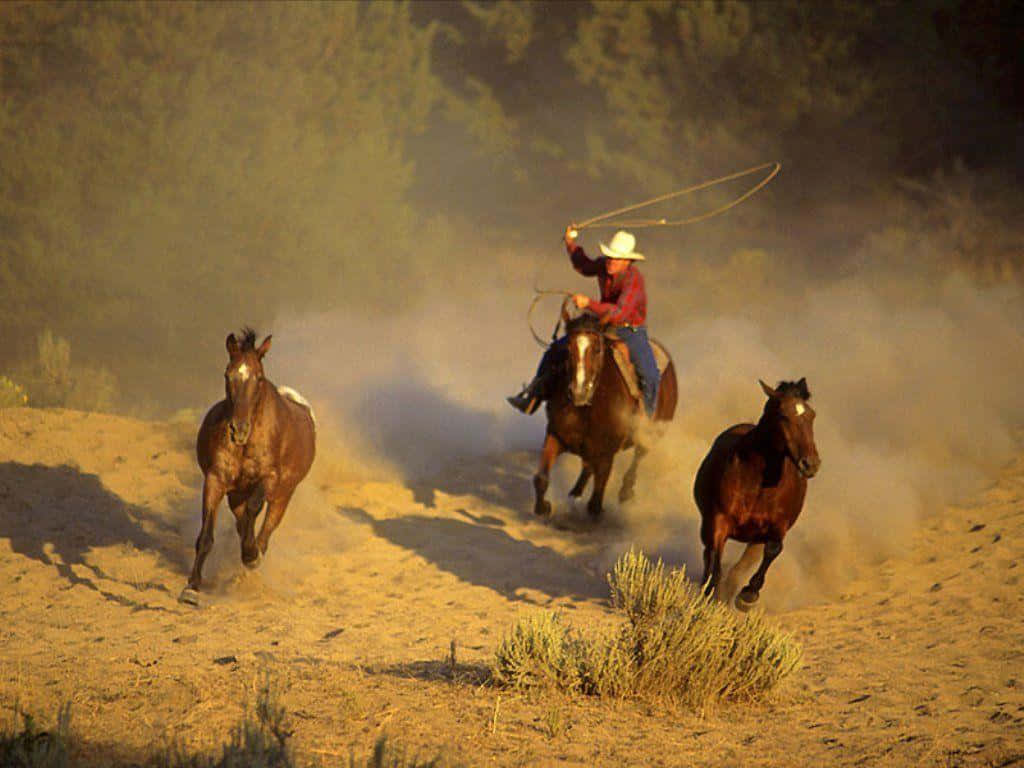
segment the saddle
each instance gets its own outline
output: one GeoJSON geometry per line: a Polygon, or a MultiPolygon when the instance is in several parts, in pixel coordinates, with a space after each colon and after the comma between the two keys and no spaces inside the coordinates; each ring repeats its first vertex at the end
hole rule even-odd
{"type": "MultiPolygon", "coordinates": [[[[606,343],[610,345],[613,357],[626,384],[631,397],[637,401],[642,401],[642,394],[634,365],[631,360],[628,347],[613,331],[606,331],[605,336],[606,343]]],[[[651,337],[650,342],[659,374],[659,387],[661,378],[671,361],[669,354],[660,342],[651,337]]]]}

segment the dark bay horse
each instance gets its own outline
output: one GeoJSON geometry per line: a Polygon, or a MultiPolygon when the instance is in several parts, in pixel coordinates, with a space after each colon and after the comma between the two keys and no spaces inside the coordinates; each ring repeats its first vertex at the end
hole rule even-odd
{"type": "MultiPolygon", "coordinates": [[[[545,517],[551,515],[551,503],[545,500],[551,467],[560,453],[567,452],[580,456],[583,462],[582,470],[569,495],[574,498],[580,497],[592,476],[595,484],[587,506],[590,516],[595,519],[601,515],[605,490],[616,452],[635,446],[633,460],[624,477],[619,499],[624,502],[633,496],[639,462],[647,452],[646,446],[637,441],[636,428],[644,406],[632,396],[616,362],[603,327],[592,314],[584,314],[567,322],[567,355],[553,375],[547,406],[548,424],[537,473],[534,477],[535,499],[535,514],[545,517]]],[[[671,421],[677,402],[677,382],[673,363],[670,359],[660,381],[654,419],[656,423],[671,421]]]]}
{"type": "Polygon", "coordinates": [[[293,390],[275,387],[264,375],[262,360],[270,347],[271,337],[267,336],[259,347],[255,346],[255,332],[245,328],[241,342],[231,333],[226,341],[229,360],[225,373],[226,398],[213,406],[205,416],[197,437],[197,459],[204,476],[201,529],[196,542],[196,556],[189,580],[180,597],[181,602],[197,604],[203,564],[213,545],[217,509],[225,495],[236,520],[236,526],[241,542],[241,562],[251,568],[256,568],[266,551],[270,536],[279,524],[296,487],[309,471],[315,455],[315,422],[311,407],[293,390]],[[266,512],[259,534],[255,536],[255,521],[266,502],[266,512]]]}
{"type": "Polygon", "coordinates": [[[702,517],[701,536],[704,547],[704,581],[706,592],[712,593],[720,581],[722,552],[728,538],[751,545],[764,544],[762,561],[748,583],[736,597],[736,607],[746,612],[758,601],[768,567],[781,552],[785,535],[794,524],[803,507],[808,479],[818,472],[820,461],[813,435],[814,411],[807,402],[810,397],[805,378],[795,382],[780,382],[774,390],[762,381],[761,386],[768,398],[759,423],[735,425],[718,436],[697,472],[694,487],[694,496],[702,517]]]}

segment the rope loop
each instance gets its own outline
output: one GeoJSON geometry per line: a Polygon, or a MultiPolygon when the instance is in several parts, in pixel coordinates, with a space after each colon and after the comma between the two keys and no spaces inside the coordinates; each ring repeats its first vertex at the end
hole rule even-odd
{"type": "Polygon", "coordinates": [[[596,216],[574,225],[576,231],[595,225],[603,227],[632,228],[640,228],[660,226],[682,226],[706,220],[725,212],[747,199],[768,184],[781,171],[781,162],[773,161],[688,187],[596,216]],[[732,180],[750,175],[767,169],[771,169],[767,175],[755,185],[735,199],[711,211],[688,218],[670,221],[664,218],[605,221],[610,218],[714,186],[732,180]]]}

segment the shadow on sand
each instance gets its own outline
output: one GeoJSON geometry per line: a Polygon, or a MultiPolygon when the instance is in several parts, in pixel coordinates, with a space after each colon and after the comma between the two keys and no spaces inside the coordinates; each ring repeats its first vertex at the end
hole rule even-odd
{"type": "Polygon", "coordinates": [[[13,462],[2,462],[0,468],[0,536],[8,539],[14,552],[53,567],[71,585],[85,586],[108,600],[136,610],[166,610],[104,590],[96,580],[117,583],[140,592],[147,590],[169,591],[163,584],[128,582],[113,577],[84,559],[90,549],[128,543],[137,549],[156,552],[166,559],[172,559],[167,550],[177,531],[146,508],[129,504],[105,488],[96,475],[85,474],[70,466],[27,465],[13,462]],[[168,541],[162,541],[145,530],[143,522],[168,534],[168,541]],[[81,575],[86,570],[96,579],[81,575]]]}
{"type": "Polygon", "coordinates": [[[374,518],[363,509],[355,507],[340,507],[339,513],[350,520],[370,526],[375,534],[399,546],[417,553],[464,582],[489,588],[514,601],[540,602],[518,592],[522,589],[536,590],[552,597],[568,597],[575,600],[602,599],[607,597],[607,588],[602,578],[586,573],[579,564],[550,548],[513,538],[498,527],[446,518],[414,515],[385,519],[374,518]]]}

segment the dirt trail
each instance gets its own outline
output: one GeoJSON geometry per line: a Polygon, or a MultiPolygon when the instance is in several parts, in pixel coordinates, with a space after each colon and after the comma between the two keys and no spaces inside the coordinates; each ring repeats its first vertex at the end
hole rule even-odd
{"type": "MultiPolygon", "coordinates": [[[[460,464],[433,484],[307,481],[277,533],[262,569],[251,573],[240,567],[232,516],[223,509],[201,610],[176,602],[188,570],[198,518],[199,477],[191,454],[192,428],[61,410],[0,410],[0,717],[11,724],[15,702],[48,719],[63,700],[73,703],[73,724],[95,759],[138,758],[171,737],[200,746],[219,745],[242,713],[265,669],[280,683],[300,754],[325,757],[363,751],[384,731],[422,755],[443,751],[472,765],[1024,765],[1024,607],[1019,560],[1024,548],[1024,455],[1005,469],[1000,481],[969,506],[946,509],[928,519],[896,557],[852,575],[846,591],[836,600],[775,615],[805,645],[806,665],[780,700],[762,708],[725,708],[702,716],[629,703],[515,696],[476,684],[501,634],[518,612],[541,606],[561,608],[580,626],[608,618],[603,567],[622,536],[613,528],[570,532],[542,525],[528,517],[532,455],[512,454],[460,464]],[[455,641],[455,669],[446,660],[455,641]]],[[[800,524],[813,524],[813,509],[800,524]]]]}

